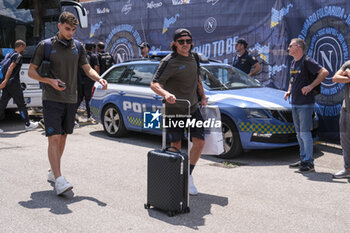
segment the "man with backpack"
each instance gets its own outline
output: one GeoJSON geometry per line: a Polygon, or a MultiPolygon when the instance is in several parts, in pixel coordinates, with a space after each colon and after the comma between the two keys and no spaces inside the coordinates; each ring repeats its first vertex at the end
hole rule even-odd
{"type": "Polygon", "coordinates": [[[296,38],[291,40],[288,49],[289,55],[294,58],[291,64],[290,71],[291,77],[288,90],[283,97],[286,101],[291,95],[292,101],[292,115],[296,134],[300,149],[300,161],[289,165],[290,168],[298,168],[300,173],[309,172],[314,171],[313,146],[313,142],[311,130],[313,122],[312,116],[314,111],[315,95],[313,91],[328,75],[329,73],[325,68],[320,65],[313,59],[304,54],[305,47],[305,43],[302,39],[296,38]]]}
{"type": "Polygon", "coordinates": [[[72,13],[64,12],[59,16],[58,30],[58,34],[50,39],[48,44],[45,40],[39,43],[30,64],[28,74],[32,78],[43,83],[43,112],[45,124],[45,133],[48,139],[48,156],[51,168],[48,174],[48,181],[55,183],[55,188],[57,195],[62,194],[74,187],[62,176],[61,169],[61,161],[66,143],[67,135],[73,132],[77,101],[77,86],[78,84],[77,77],[78,68],[81,67],[87,76],[101,85],[103,90],[107,88],[107,81],[102,79],[95,70],[92,69],[86,58],[86,54],[85,50],[80,42],[73,39],[78,23],[77,19],[72,13]],[[38,72],[42,64],[46,64],[49,68],[49,72],[44,72],[48,74],[43,77],[43,72],[38,72]],[[45,58],[45,45],[49,44],[51,48],[48,61],[45,58]]]}
{"type": "Polygon", "coordinates": [[[115,62],[113,56],[108,52],[106,52],[104,51],[105,45],[103,42],[98,42],[97,47],[98,60],[100,65],[100,75],[101,75],[112,66],[115,62]]]}
{"type": "MultiPolygon", "coordinates": [[[[188,29],[180,28],[175,31],[171,48],[173,52],[164,58],[161,61],[153,77],[151,84],[151,89],[159,95],[164,97],[167,103],[166,109],[172,110],[170,114],[178,115],[185,114],[181,106],[176,103],[176,99],[185,99],[190,101],[191,105],[190,114],[191,112],[191,120],[203,121],[201,113],[199,109],[199,101],[198,97],[201,97],[201,106],[207,105],[207,101],[198,71],[199,68],[196,56],[191,50],[193,50],[192,35],[188,29]]],[[[190,195],[197,195],[198,193],[193,181],[192,172],[201,155],[201,153],[205,143],[204,138],[204,129],[201,127],[195,127],[190,129],[190,134],[193,145],[190,151],[190,166],[189,189],[190,195]]],[[[176,127],[167,128],[171,146],[181,150],[181,144],[184,134],[184,128],[176,127]]],[[[175,118],[175,120],[180,120],[183,118],[175,118]]]]}
{"type": "MultiPolygon", "coordinates": [[[[26,48],[26,43],[20,39],[15,42],[15,47],[14,51],[6,55],[1,64],[1,71],[3,76],[3,80],[0,84],[0,90],[2,90],[2,93],[0,101],[0,116],[3,114],[10,99],[13,98],[19,110],[21,115],[25,121],[25,129],[30,130],[38,127],[38,122],[30,122],[29,118],[20,82],[20,77],[19,72],[20,72],[23,60],[22,54],[23,54],[26,48]]],[[[2,132],[1,128],[0,132],[2,132]]]]}

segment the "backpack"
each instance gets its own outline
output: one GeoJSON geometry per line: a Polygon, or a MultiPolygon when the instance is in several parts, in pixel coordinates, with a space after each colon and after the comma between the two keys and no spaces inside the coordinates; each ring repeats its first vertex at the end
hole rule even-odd
{"type": "Polygon", "coordinates": [[[98,53],[98,58],[100,66],[100,73],[102,74],[107,70],[115,63],[113,58],[111,54],[107,52],[103,52],[105,53],[98,53]]]}
{"type": "MultiPolygon", "coordinates": [[[[44,40],[44,60],[46,61],[50,61],[50,57],[52,46],[52,39],[50,38],[44,40]]],[[[81,46],[80,42],[74,39],[74,42],[78,50],[79,55],[80,54],[82,49],[81,46]]]]}
{"type": "MultiPolygon", "coordinates": [[[[302,66],[305,72],[307,77],[310,84],[317,78],[318,74],[319,73],[314,74],[310,73],[306,68],[305,64],[306,58],[309,56],[304,56],[302,63],[303,64],[302,66]]],[[[315,96],[320,94],[321,92],[321,83],[319,84],[315,87],[312,90],[313,95],[315,96]]]]}
{"type": "Polygon", "coordinates": [[[13,52],[6,54],[6,55],[2,61],[0,63],[0,70],[1,68],[0,76],[0,80],[6,79],[5,78],[5,76],[9,67],[11,63],[11,62],[13,55],[17,52],[13,52]]]}
{"type": "MultiPolygon", "coordinates": [[[[44,40],[44,56],[43,60],[41,64],[38,68],[38,73],[42,76],[49,76],[50,62],[50,57],[52,46],[52,38],[49,38],[44,40]]],[[[80,54],[82,49],[80,42],[74,39],[74,42],[78,50],[79,55],[80,54]]],[[[43,84],[40,82],[39,81],[39,85],[41,89],[43,84]]]]}

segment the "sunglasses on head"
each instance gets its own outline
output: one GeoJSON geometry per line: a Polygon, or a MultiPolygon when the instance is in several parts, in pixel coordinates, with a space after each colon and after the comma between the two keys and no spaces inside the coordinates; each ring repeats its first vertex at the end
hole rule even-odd
{"type": "Polygon", "coordinates": [[[188,44],[192,44],[192,39],[188,39],[184,40],[185,39],[181,39],[176,41],[181,45],[182,45],[186,42],[188,44]]]}

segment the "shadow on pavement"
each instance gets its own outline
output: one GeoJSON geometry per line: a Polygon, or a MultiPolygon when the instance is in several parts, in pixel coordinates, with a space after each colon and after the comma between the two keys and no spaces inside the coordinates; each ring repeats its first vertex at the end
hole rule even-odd
{"type": "Polygon", "coordinates": [[[211,214],[211,209],[212,205],[218,205],[223,207],[228,205],[228,197],[223,197],[202,193],[200,193],[196,196],[190,196],[190,213],[187,213],[176,215],[173,217],[168,217],[167,212],[163,212],[159,210],[155,209],[148,209],[149,216],[164,222],[174,225],[180,225],[188,227],[192,229],[198,229],[199,226],[205,226],[205,216],[211,214]]]}
{"type": "Polygon", "coordinates": [[[50,190],[51,191],[46,191],[34,192],[30,195],[31,200],[18,202],[20,206],[30,209],[35,209],[46,208],[50,209],[50,212],[54,214],[60,215],[72,213],[72,212],[68,207],[68,205],[85,200],[96,202],[97,205],[103,207],[107,206],[107,204],[96,199],[96,198],[85,196],[74,196],[74,192],[70,191],[65,194],[61,196],[57,196],[54,191],[50,190]]]}
{"type": "Polygon", "coordinates": [[[350,179],[333,179],[333,174],[329,173],[321,172],[317,172],[317,169],[316,172],[309,173],[303,174],[302,175],[306,177],[308,180],[313,181],[321,182],[338,183],[350,183],[350,179]]]}
{"type": "MultiPolygon", "coordinates": [[[[286,166],[299,160],[299,146],[294,146],[290,147],[275,149],[252,150],[242,153],[238,157],[230,159],[223,159],[213,155],[202,155],[201,158],[216,163],[222,163],[226,161],[234,163],[238,163],[249,166],[275,166],[277,165],[286,166]]],[[[316,144],[314,147],[314,153],[313,155],[314,159],[320,158],[326,153],[331,153],[337,155],[342,155],[342,151],[339,145],[316,144]]]]}
{"type": "Polygon", "coordinates": [[[112,141],[134,145],[136,145],[150,148],[151,149],[161,148],[161,136],[142,133],[136,132],[128,132],[127,136],[119,137],[110,137],[103,131],[93,131],[89,133],[92,136],[106,139],[112,141]]]}

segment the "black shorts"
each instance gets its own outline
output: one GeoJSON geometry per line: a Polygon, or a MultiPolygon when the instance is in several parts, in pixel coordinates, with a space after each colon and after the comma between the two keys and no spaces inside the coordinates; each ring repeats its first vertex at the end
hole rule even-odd
{"type": "MultiPolygon", "coordinates": [[[[185,133],[185,131],[183,131],[187,128],[181,127],[171,127],[167,128],[167,131],[170,142],[177,142],[183,139],[184,139],[185,133]]],[[[190,130],[191,142],[193,137],[204,140],[204,128],[202,127],[196,127],[196,125],[193,126],[195,127],[190,127],[190,130]]],[[[202,115],[201,114],[199,108],[193,113],[191,113],[191,115],[190,120],[194,119],[197,121],[203,121],[202,115]]],[[[174,118],[178,121],[182,121],[186,122],[188,118],[174,118]]]]}
{"type": "Polygon", "coordinates": [[[72,134],[74,126],[75,116],[77,108],[76,104],[55,102],[53,101],[43,100],[43,112],[45,128],[46,136],[72,134]]]}

